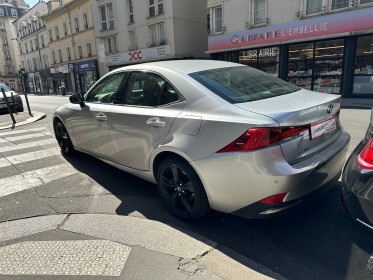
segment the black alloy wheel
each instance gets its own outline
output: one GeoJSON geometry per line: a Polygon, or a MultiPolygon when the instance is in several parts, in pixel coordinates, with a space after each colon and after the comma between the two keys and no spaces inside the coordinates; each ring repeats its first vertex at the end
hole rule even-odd
{"type": "Polygon", "coordinates": [[[57,121],[54,128],[55,132],[55,136],[60,147],[62,154],[70,155],[74,153],[75,151],[74,147],[68,134],[65,127],[64,126],[61,122],[62,121],[57,121]]]}
{"type": "Polygon", "coordinates": [[[188,163],[181,159],[171,157],[164,160],[160,165],[157,171],[157,179],[158,189],[161,197],[166,204],[171,213],[178,218],[189,221],[198,219],[208,212],[209,208],[208,200],[203,186],[198,176],[191,166],[188,163]]]}

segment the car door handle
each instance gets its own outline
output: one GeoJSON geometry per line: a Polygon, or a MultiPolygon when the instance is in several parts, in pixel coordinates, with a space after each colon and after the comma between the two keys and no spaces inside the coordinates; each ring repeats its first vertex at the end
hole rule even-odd
{"type": "Polygon", "coordinates": [[[100,121],[106,121],[107,120],[107,116],[103,113],[99,113],[96,115],[96,119],[100,121]]]}
{"type": "Polygon", "coordinates": [[[160,119],[161,118],[156,117],[155,118],[151,118],[147,120],[146,124],[150,126],[159,127],[163,127],[165,126],[165,122],[160,119]]]}

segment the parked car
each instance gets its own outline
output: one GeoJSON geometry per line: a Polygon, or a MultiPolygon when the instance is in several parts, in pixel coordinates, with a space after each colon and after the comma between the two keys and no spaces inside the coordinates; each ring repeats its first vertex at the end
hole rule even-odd
{"type": "Polygon", "coordinates": [[[346,157],[350,136],[341,126],[339,118],[340,96],[314,92],[303,89],[248,66],[229,62],[202,60],[179,60],[148,63],[124,67],[113,71],[101,78],[83,97],[77,93],[69,98],[71,103],[56,109],[53,119],[55,135],[63,153],[70,154],[77,150],[92,155],[121,169],[158,185],[160,195],[173,215],[190,221],[202,217],[210,208],[220,211],[251,218],[270,217],[299,204],[339,178],[346,157]]]}
{"type": "MultiPolygon", "coordinates": [[[[0,83],[0,89],[3,88],[4,90],[10,106],[12,107],[13,103],[11,96],[11,93],[13,93],[14,98],[16,106],[18,112],[22,112],[24,111],[23,102],[21,96],[19,95],[14,91],[9,88],[6,84],[2,83],[0,83]]],[[[0,110],[3,111],[8,111],[7,106],[2,93],[0,91],[0,110]]]]}
{"type": "Polygon", "coordinates": [[[342,183],[342,187],[341,206],[345,213],[361,224],[373,230],[373,111],[371,115],[370,123],[364,138],[350,155],[343,170],[342,183]]]}

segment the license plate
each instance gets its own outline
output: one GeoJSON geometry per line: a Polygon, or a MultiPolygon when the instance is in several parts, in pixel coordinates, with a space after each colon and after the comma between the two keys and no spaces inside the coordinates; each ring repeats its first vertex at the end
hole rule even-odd
{"type": "Polygon", "coordinates": [[[336,121],[334,117],[332,118],[322,122],[311,125],[311,138],[312,140],[317,138],[320,137],[325,134],[334,132],[336,129],[336,121]]]}

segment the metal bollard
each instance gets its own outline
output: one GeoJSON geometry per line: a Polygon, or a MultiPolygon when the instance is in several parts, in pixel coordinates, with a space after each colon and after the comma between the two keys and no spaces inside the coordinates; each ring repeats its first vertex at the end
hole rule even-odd
{"type": "Polygon", "coordinates": [[[13,112],[16,114],[18,114],[17,107],[15,103],[14,94],[13,96],[13,91],[9,92],[11,93],[11,96],[13,108],[13,112]]]}
{"type": "Polygon", "coordinates": [[[3,88],[1,88],[1,91],[2,93],[6,104],[10,115],[13,122],[13,126],[16,122],[15,119],[13,115],[13,113],[10,107],[7,97],[3,88]]]}
{"type": "Polygon", "coordinates": [[[26,89],[26,83],[25,79],[23,79],[24,93],[25,98],[28,109],[29,114],[32,118],[34,116],[32,115],[28,99],[26,89]]]}

